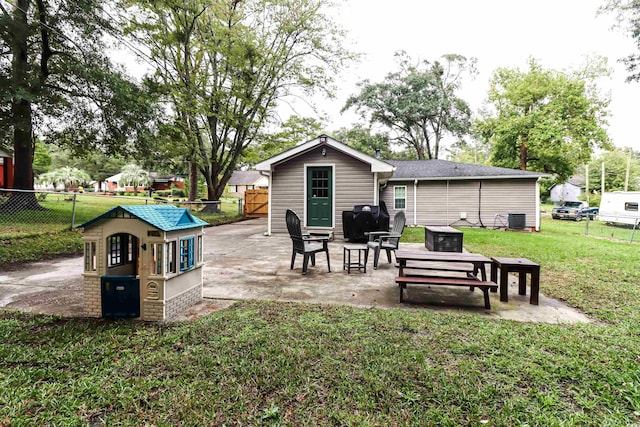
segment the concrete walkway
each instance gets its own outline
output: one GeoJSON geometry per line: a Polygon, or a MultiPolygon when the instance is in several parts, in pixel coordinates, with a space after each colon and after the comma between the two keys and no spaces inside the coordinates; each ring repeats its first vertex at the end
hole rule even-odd
{"type": "MultiPolygon", "coordinates": [[[[539,306],[529,305],[527,296],[518,296],[516,278],[511,279],[508,303],[500,303],[498,293],[491,293],[491,310],[484,309],[482,293],[460,288],[437,287],[433,288],[409,286],[405,295],[409,303],[399,304],[398,288],[394,281],[398,271],[382,253],[378,270],[373,270],[371,259],[366,272],[352,271],[350,275],[342,268],[343,240],[330,242],[331,273],[327,271],[326,256],[322,253],[318,255],[315,268],[310,266],[308,276],[301,276],[302,256],[297,257],[294,270],[290,270],[291,242],[288,235],[265,237],[266,219],[257,219],[206,229],[205,243],[204,296],[203,311],[223,307],[237,300],[251,299],[329,304],[345,304],[364,307],[399,308],[415,310],[438,310],[470,312],[489,317],[522,321],[558,323],[591,322],[584,314],[556,300],[540,295],[539,306]]],[[[30,264],[19,270],[0,273],[0,307],[65,316],[82,316],[82,256],[30,264]]],[[[425,249],[422,244],[400,244],[404,248],[425,249]]]]}

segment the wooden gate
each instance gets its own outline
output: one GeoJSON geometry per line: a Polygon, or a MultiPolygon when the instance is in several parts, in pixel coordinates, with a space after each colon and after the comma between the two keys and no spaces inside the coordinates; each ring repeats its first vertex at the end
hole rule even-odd
{"type": "Polygon", "coordinates": [[[252,189],[250,190],[246,190],[244,196],[244,202],[243,213],[245,217],[255,218],[258,217],[268,217],[268,190],[258,189],[252,189]]]}

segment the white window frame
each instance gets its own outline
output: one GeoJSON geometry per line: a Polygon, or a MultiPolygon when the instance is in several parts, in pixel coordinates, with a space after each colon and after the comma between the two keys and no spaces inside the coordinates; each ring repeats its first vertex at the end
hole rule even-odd
{"type": "Polygon", "coordinates": [[[407,186],[405,185],[397,185],[393,187],[394,209],[395,210],[406,210],[407,208],[407,186]],[[395,192],[399,189],[404,189],[404,197],[401,198],[397,197],[397,193],[395,192]],[[402,207],[398,207],[397,203],[400,199],[404,201],[404,206],[402,207]]]}

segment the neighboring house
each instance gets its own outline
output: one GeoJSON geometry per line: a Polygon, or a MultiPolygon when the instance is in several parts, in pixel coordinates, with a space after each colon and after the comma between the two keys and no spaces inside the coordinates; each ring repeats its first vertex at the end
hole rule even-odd
{"type": "MultiPolygon", "coordinates": [[[[151,181],[149,188],[153,188],[155,191],[172,189],[170,188],[173,186],[180,189],[185,189],[185,183],[183,178],[175,176],[167,176],[163,177],[154,172],[150,172],[149,177],[151,181]]],[[[122,177],[122,173],[119,173],[110,177],[106,178],[102,187],[106,192],[121,191],[133,191],[133,186],[122,186],[120,183],[122,177]]],[[[139,186],[137,191],[144,191],[147,187],[143,186],[139,186]]]]}
{"type": "Polygon", "coordinates": [[[584,192],[585,184],[585,180],[583,176],[571,176],[568,181],[562,184],[554,184],[550,189],[550,198],[553,204],[558,204],[567,201],[578,201],[584,192]]]}
{"type": "Polygon", "coordinates": [[[227,183],[227,192],[230,197],[244,197],[245,190],[258,189],[264,189],[268,188],[268,178],[264,176],[258,171],[250,170],[252,171],[234,171],[231,177],[227,183]]]}
{"type": "Polygon", "coordinates": [[[352,210],[355,205],[369,204],[378,205],[381,200],[385,201],[391,217],[400,209],[405,210],[408,225],[467,225],[493,227],[506,225],[509,213],[526,213],[526,227],[538,230],[540,226],[538,178],[548,175],[540,173],[459,163],[440,160],[410,161],[383,161],[367,155],[327,136],[322,135],[260,163],[254,168],[269,175],[269,200],[268,233],[286,233],[285,212],[288,207],[296,211],[307,229],[332,231],[337,235],[342,235],[342,211],[352,210]]]}
{"type": "Polygon", "coordinates": [[[8,153],[0,149],[0,188],[8,189],[13,187],[14,168],[13,163],[13,157],[8,153]]]}

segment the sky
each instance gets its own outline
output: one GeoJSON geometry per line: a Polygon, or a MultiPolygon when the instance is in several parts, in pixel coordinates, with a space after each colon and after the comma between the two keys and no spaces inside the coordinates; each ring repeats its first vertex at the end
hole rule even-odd
{"type": "MultiPolygon", "coordinates": [[[[608,58],[608,66],[614,70],[610,77],[598,81],[599,91],[611,97],[608,133],[617,147],[631,147],[640,151],[640,137],[637,130],[640,83],[625,83],[627,74],[619,59],[636,52],[633,41],[620,30],[612,29],[614,17],[610,15],[598,15],[597,10],[606,0],[440,0],[345,0],[332,17],[349,32],[345,46],[364,55],[363,59],[338,77],[338,89],[336,100],[316,99],[323,112],[328,116],[328,128],[337,129],[361,121],[355,113],[339,113],[348,96],[357,93],[357,82],[367,79],[373,82],[382,81],[387,73],[397,70],[393,56],[396,51],[404,50],[414,59],[434,61],[444,54],[454,53],[477,58],[479,74],[473,80],[466,78],[458,95],[469,103],[473,111],[477,112],[485,100],[493,71],[499,67],[519,68],[525,71],[528,57],[536,58],[544,68],[560,70],[579,68],[585,61],[586,56],[597,54],[608,58]]],[[[297,113],[311,115],[300,102],[293,105],[297,113]]]]}

